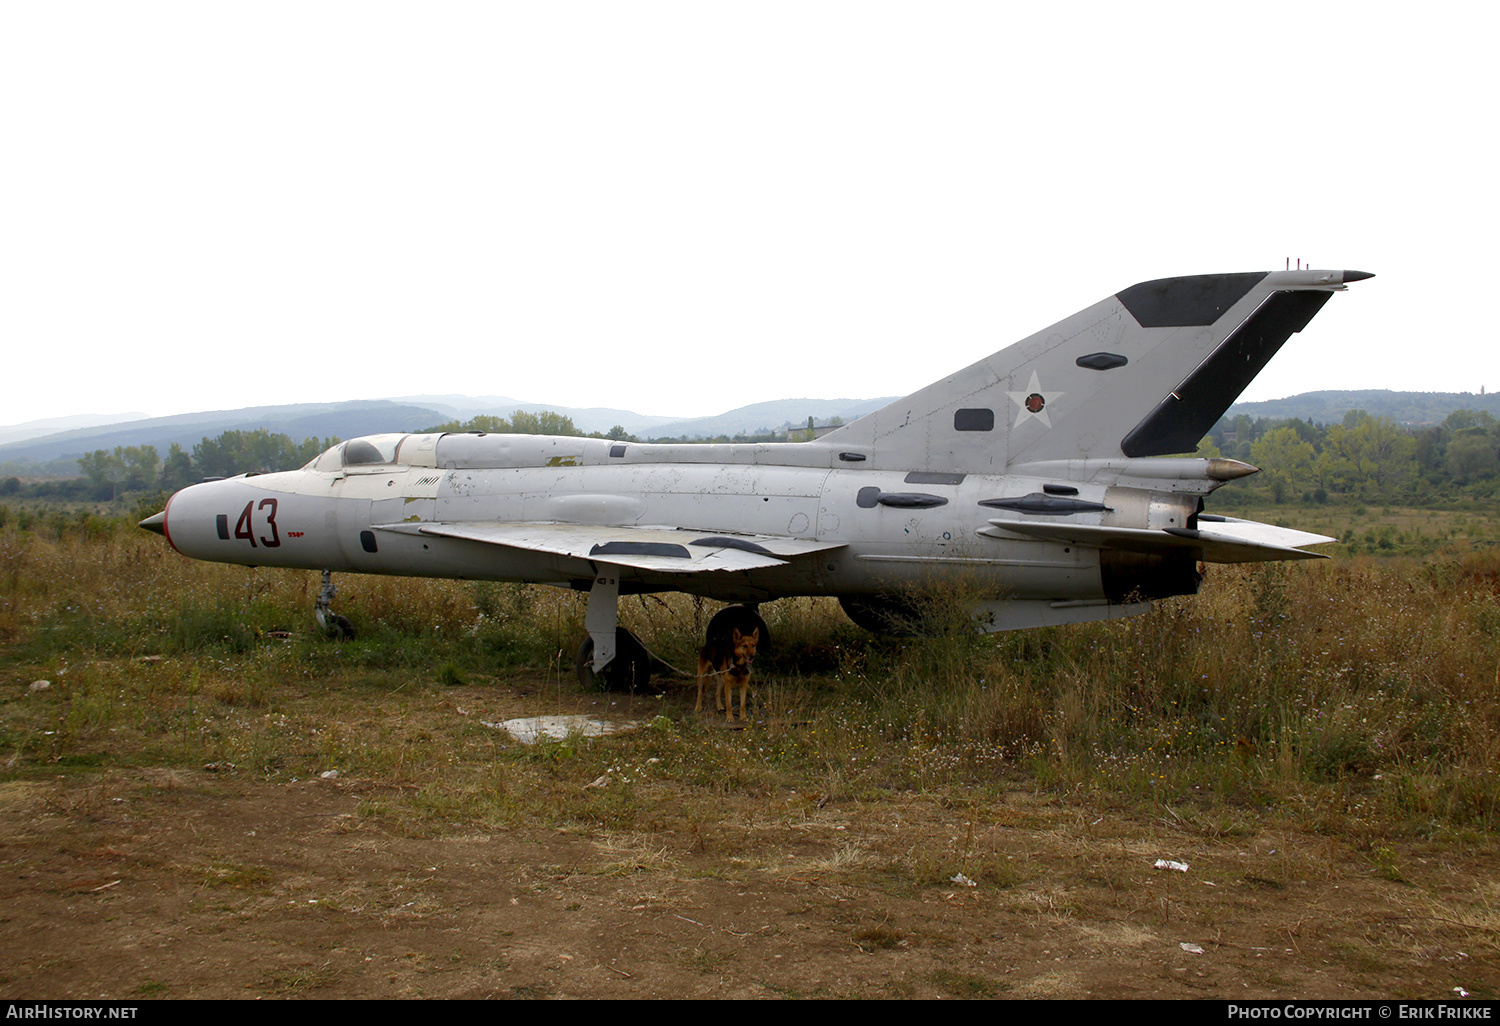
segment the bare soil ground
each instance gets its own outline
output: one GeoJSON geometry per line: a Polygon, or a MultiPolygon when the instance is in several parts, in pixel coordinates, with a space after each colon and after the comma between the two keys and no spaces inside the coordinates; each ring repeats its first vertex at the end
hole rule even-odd
{"type": "MultiPolygon", "coordinates": [[[[1341,835],[1244,824],[1223,831],[1164,809],[1127,811],[1099,799],[1049,794],[1019,774],[996,796],[973,801],[918,793],[870,798],[791,791],[718,795],[708,816],[655,818],[630,830],[535,827],[439,830],[418,837],[369,810],[402,798],[401,784],[355,777],[270,782],[249,773],[145,766],[0,783],[0,991],[13,998],[769,997],[1444,998],[1499,995],[1500,859],[1492,842],[1395,845],[1376,858],[1341,835]],[[1188,872],[1153,868],[1159,858],[1188,863],[1188,872]]],[[[704,794],[664,775],[636,784],[638,799],[703,808],[704,794]]],[[[470,687],[464,699],[490,717],[538,712],[535,702],[470,687]]],[[[435,700],[412,713],[436,723],[458,716],[453,703],[435,700]]]]}

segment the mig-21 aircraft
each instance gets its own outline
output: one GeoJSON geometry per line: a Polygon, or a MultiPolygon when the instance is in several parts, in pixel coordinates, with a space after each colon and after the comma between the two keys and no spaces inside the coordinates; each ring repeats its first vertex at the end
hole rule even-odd
{"type": "Polygon", "coordinates": [[[204,560],[324,571],[316,616],[328,631],[350,629],[331,609],[333,572],[535,582],[588,591],[578,676],[585,682],[645,684],[652,660],[638,640],[616,624],[619,595],[675,590],[733,603],[714,623],[763,627],[755,605],[789,595],[837,596],[854,622],[877,631],[911,627],[924,595],[961,579],[976,627],[989,632],[1141,614],[1156,599],[1198,592],[1204,563],[1321,558],[1302,547],[1335,539],[1203,512],[1205,494],[1258,468],[1232,459],[1179,457],[1190,452],[1290,336],[1302,330],[1334,292],[1371,275],[1359,271],[1290,270],[1167,278],[1135,285],[972,365],[815,440],[792,443],[646,444],[586,438],[474,433],[389,433],[342,441],[298,471],[240,476],[186,487],[140,526],[163,534],[180,554],[204,560]]]}

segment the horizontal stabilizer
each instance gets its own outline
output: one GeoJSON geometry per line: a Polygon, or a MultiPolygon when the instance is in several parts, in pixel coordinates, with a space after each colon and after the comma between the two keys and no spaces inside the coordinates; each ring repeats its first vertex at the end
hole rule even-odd
{"type": "Polygon", "coordinates": [[[679,573],[749,570],[778,566],[799,555],[841,547],[842,543],[825,543],[788,538],[717,534],[664,527],[605,527],[552,523],[451,523],[415,522],[385,525],[376,529],[397,533],[447,537],[646,570],[679,573]]]}
{"type": "Polygon", "coordinates": [[[1233,518],[1211,518],[1201,516],[1199,529],[1171,528],[1163,530],[1075,524],[1023,522],[997,519],[990,521],[991,527],[979,530],[980,535],[1002,538],[1013,534],[1055,541],[1071,542],[1080,546],[1150,553],[1163,553],[1173,550],[1193,549],[1201,561],[1217,563],[1230,563],[1327,558],[1323,554],[1301,550],[1298,546],[1332,542],[1334,538],[1233,518]]]}

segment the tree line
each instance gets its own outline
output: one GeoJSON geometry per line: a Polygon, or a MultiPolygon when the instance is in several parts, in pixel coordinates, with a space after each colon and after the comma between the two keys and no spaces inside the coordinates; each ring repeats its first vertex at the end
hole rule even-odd
{"type": "Polygon", "coordinates": [[[423,433],[461,433],[472,432],[589,437],[631,442],[640,442],[639,438],[629,433],[620,425],[615,425],[607,432],[581,432],[570,417],[548,410],[532,413],[522,410],[515,410],[510,418],[490,415],[479,415],[464,421],[454,420],[427,428],[423,433]]]}
{"type": "Polygon", "coordinates": [[[189,452],[176,442],[171,445],[164,460],[160,459],[154,446],[117,447],[111,452],[100,449],[79,459],[80,470],[99,489],[110,487],[117,491],[149,491],[155,489],[170,492],[208,478],[227,477],[249,472],[275,472],[295,469],[307,464],[338,439],[310,437],[298,442],[286,434],[257,429],[250,431],[230,430],[214,438],[205,437],[189,452]]]}
{"type": "MultiPolygon", "coordinates": [[[[1234,417],[1221,420],[1199,446],[1197,455],[1234,457],[1262,468],[1261,474],[1237,485],[1237,491],[1272,501],[1326,502],[1339,500],[1424,502],[1444,498],[1482,498],[1500,494],[1500,420],[1486,411],[1462,410],[1451,413],[1442,423],[1411,426],[1354,409],[1338,423],[1322,425],[1299,419],[1234,417]]],[[[169,493],[206,478],[297,469],[339,441],[335,438],[293,440],[288,434],[259,430],[225,432],[215,438],[205,437],[188,451],[174,442],[163,460],[155,446],[127,446],[95,450],[76,460],[82,477],[23,486],[17,477],[0,478],[0,496],[22,495],[78,501],[111,501],[125,493],[169,493]]],[[[483,415],[428,427],[427,432],[484,432],[583,436],[569,417],[550,411],[516,411],[509,418],[483,415]]],[[[608,432],[588,434],[592,437],[634,442],[640,440],[617,425],[608,432]]],[[[748,436],[692,441],[748,441],[748,436]]],[[[788,437],[769,434],[753,440],[788,437]]]]}
{"type": "Polygon", "coordinates": [[[259,429],[250,431],[230,430],[214,438],[205,437],[189,451],[173,442],[164,460],[155,445],[117,446],[113,450],[97,449],[76,459],[81,477],[38,482],[24,487],[16,476],[0,480],[0,494],[73,501],[109,502],[126,493],[169,493],[208,478],[228,477],[247,472],[271,472],[295,469],[306,464],[339,439],[311,437],[298,442],[285,434],[259,429]]]}
{"type": "Polygon", "coordinates": [[[1356,500],[1424,502],[1439,498],[1477,498],[1494,496],[1500,488],[1500,421],[1487,411],[1461,410],[1453,412],[1441,424],[1405,425],[1353,409],[1338,424],[1318,425],[1305,420],[1238,417],[1221,420],[1199,446],[1198,456],[1224,455],[1259,466],[1263,473],[1245,483],[1274,502],[1293,500],[1325,502],[1345,496],[1356,500]]]}
{"type": "MultiPolygon", "coordinates": [[[[496,416],[480,415],[465,421],[454,420],[428,428],[427,432],[481,432],[579,436],[637,443],[643,441],[617,424],[607,432],[581,432],[570,418],[552,411],[540,411],[534,414],[517,409],[510,419],[496,416]]],[[[713,437],[697,436],[664,436],[648,438],[648,442],[695,444],[803,441],[814,438],[814,418],[809,416],[806,428],[761,429],[751,433],[741,432],[734,435],[722,434],[713,437]]],[[[823,422],[822,427],[837,427],[844,423],[843,418],[836,416],[823,422]]]]}
{"type": "MultiPolygon", "coordinates": [[[[117,446],[113,450],[97,449],[76,459],[82,478],[34,484],[23,488],[18,478],[0,479],[0,494],[99,502],[112,501],[126,493],[169,493],[206,479],[229,477],[251,472],[264,473],[292,470],[306,465],[341,439],[309,437],[299,442],[285,434],[259,429],[249,431],[229,430],[214,438],[205,437],[189,451],[174,442],[163,459],[155,445],[117,446]]],[[[464,422],[454,421],[427,428],[424,432],[465,432],[582,435],[570,418],[551,411],[516,411],[510,419],[481,415],[464,422]]],[[[594,433],[594,437],[638,441],[618,426],[606,434],[594,433]]]]}

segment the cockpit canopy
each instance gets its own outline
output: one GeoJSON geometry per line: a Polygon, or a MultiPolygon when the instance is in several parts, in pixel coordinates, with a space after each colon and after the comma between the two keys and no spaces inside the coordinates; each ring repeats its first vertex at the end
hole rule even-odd
{"type": "Polygon", "coordinates": [[[308,469],[330,472],[357,468],[403,466],[436,466],[436,443],[442,434],[385,433],[359,437],[339,443],[323,453],[309,465],[308,469]]]}
{"type": "Polygon", "coordinates": [[[362,436],[335,445],[309,464],[306,469],[329,473],[383,472],[408,467],[427,467],[445,469],[488,469],[605,464],[623,460],[629,446],[606,439],[500,433],[466,432],[413,434],[390,433],[362,436]]]}
{"type": "Polygon", "coordinates": [[[396,446],[390,446],[385,449],[376,444],[376,440],[386,441],[388,436],[376,436],[376,438],[356,438],[345,443],[342,450],[342,461],[344,466],[375,464],[386,464],[394,462],[396,446]]]}

